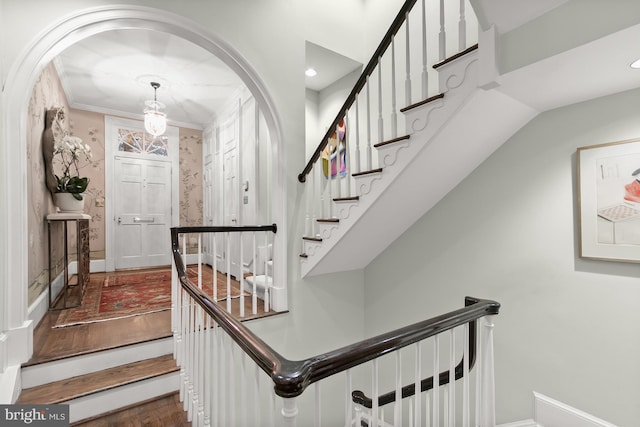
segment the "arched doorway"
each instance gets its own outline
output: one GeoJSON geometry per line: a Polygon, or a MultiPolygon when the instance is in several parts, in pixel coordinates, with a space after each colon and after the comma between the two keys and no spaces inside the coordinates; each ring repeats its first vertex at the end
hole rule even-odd
{"type": "MultiPolygon", "coordinates": [[[[7,351],[9,364],[17,364],[28,359],[31,349],[33,325],[28,320],[27,278],[28,232],[26,217],[27,204],[25,179],[19,179],[26,175],[27,162],[25,129],[27,106],[33,84],[47,63],[66,48],[76,42],[101,32],[122,28],[139,28],[169,33],[187,40],[203,48],[219,58],[235,71],[252,94],[263,113],[271,139],[273,149],[271,154],[273,163],[272,217],[277,224],[285,224],[284,168],[279,166],[282,149],[280,122],[272,100],[258,76],[239,53],[221,39],[185,17],[157,9],[133,6],[109,6],[86,9],[57,22],[35,39],[26,53],[15,63],[8,75],[5,88],[2,123],[3,141],[13,144],[3,143],[0,149],[0,167],[2,178],[13,185],[0,187],[0,225],[4,239],[0,239],[0,302],[1,306],[0,330],[7,333],[8,339],[0,339],[0,347],[5,346],[7,351]]],[[[274,266],[274,274],[282,278],[281,283],[286,284],[286,232],[282,226],[274,240],[274,258],[282,261],[274,266]]],[[[274,290],[274,306],[286,307],[286,288],[274,290]]]]}

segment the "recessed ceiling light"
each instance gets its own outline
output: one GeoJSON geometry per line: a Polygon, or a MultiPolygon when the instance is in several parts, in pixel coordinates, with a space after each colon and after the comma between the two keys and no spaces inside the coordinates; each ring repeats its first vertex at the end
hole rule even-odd
{"type": "Polygon", "coordinates": [[[638,59],[629,65],[631,66],[629,67],[636,69],[640,69],[640,59],[638,59]]]}
{"type": "Polygon", "coordinates": [[[305,72],[305,75],[309,77],[313,77],[317,75],[317,74],[316,70],[312,68],[308,68],[305,72]]]}

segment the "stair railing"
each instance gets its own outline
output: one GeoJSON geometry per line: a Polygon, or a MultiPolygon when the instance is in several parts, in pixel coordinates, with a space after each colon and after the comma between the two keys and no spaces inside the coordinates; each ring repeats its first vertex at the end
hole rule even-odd
{"type": "MultiPolygon", "coordinates": [[[[331,351],[298,361],[285,358],[245,326],[234,316],[217,303],[213,297],[190,279],[180,247],[180,234],[204,232],[201,227],[172,228],[172,247],[175,271],[179,282],[173,305],[173,315],[177,329],[175,358],[181,369],[180,396],[190,421],[196,426],[305,425],[358,425],[365,420],[369,426],[388,425],[383,409],[377,406],[378,399],[374,399],[370,410],[354,403],[351,394],[355,388],[367,390],[373,396],[379,395],[378,390],[388,383],[380,377],[395,370],[396,398],[393,414],[393,425],[401,426],[406,399],[402,399],[403,382],[421,385],[423,374],[428,375],[429,367],[436,373],[440,372],[441,353],[447,353],[442,341],[448,341],[450,371],[455,371],[456,356],[463,355],[463,422],[486,426],[495,426],[493,402],[493,357],[491,317],[499,313],[499,304],[493,301],[467,298],[463,308],[331,351]],[[478,351],[470,350],[469,344],[457,349],[456,331],[462,328],[463,342],[468,344],[476,333],[471,331],[479,318],[483,324],[478,351]],[[471,376],[469,372],[470,351],[477,353],[478,361],[475,375],[477,404],[474,416],[470,407],[471,376]],[[416,365],[411,375],[403,374],[403,366],[416,365]],[[424,350],[432,346],[431,353],[424,350]]],[[[458,425],[455,420],[455,390],[446,392],[450,400],[440,400],[439,374],[435,374],[433,390],[429,396],[420,393],[418,398],[409,401],[413,422],[429,417],[438,426],[442,410],[449,425],[458,425]],[[425,398],[429,403],[423,412],[420,408],[425,398]],[[440,402],[447,402],[447,408],[442,408],[440,402]]],[[[265,227],[248,227],[261,230],[265,227]]]]}
{"type": "Polygon", "coordinates": [[[333,200],[348,200],[358,196],[354,177],[379,170],[379,161],[373,153],[378,146],[405,136],[407,132],[404,122],[398,120],[398,114],[422,104],[434,96],[441,97],[437,73],[433,70],[447,58],[474,45],[477,39],[477,31],[466,31],[477,29],[477,20],[467,0],[420,0],[421,8],[413,8],[418,0],[407,0],[397,15],[351,91],[302,171],[298,176],[298,180],[303,183],[309,179],[309,188],[307,192],[305,236],[312,237],[319,235],[319,221],[334,219],[336,215],[333,200]]]}

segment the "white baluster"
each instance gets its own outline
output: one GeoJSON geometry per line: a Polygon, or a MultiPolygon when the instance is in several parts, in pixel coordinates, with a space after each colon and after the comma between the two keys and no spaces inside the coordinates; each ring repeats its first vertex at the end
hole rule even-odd
{"type": "Polygon", "coordinates": [[[463,361],[463,416],[462,427],[470,427],[470,418],[469,385],[469,325],[468,323],[464,325],[463,361]]]}
{"type": "Polygon", "coordinates": [[[244,244],[243,233],[239,231],[238,236],[239,234],[240,258],[238,261],[239,274],[240,296],[239,300],[240,308],[240,318],[245,317],[244,296],[244,268],[243,264],[244,256],[244,244]]]}
{"type": "MultiPolygon", "coordinates": [[[[248,380],[247,379],[246,361],[247,357],[246,353],[240,349],[241,353],[241,361],[240,368],[241,366],[240,379],[240,389],[239,396],[248,396],[246,388],[248,380]]],[[[246,398],[240,398],[240,426],[247,426],[248,416],[249,409],[248,404],[257,405],[259,400],[250,401],[246,398]]]]}
{"type": "Polygon", "coordinates": [[[315,176],[315,182],[317,186],[318,194],[318,198],[316,201],[316,207],[314,211],[314,215],[312,223],[313,229],[312,236],[317,236],[319,232],[317,220],[318,219],[322,218],[323,194],[323,190],[322,186],[323,180],[322,173],[322,158],[320,157],[314,166],[315,176]]]}
{"type": "MultiPolygon", "coordinates": [[[[268,256],[266,256],[268,254],[269,236],[268,232],[265,232],[264,236],[265,256],[264,265],[265,279],[264,303],[264,312],[267,313],[270,311],[270,298],[271,290],[266,279],[267,279],[268,265],[268,256]]],[[[272,276],[272,284],[275,284],[274,278],[272,276]]]]}
{"type": "MultiPolygon", "coordinates": [[[[327,196],[326,201],[327,207],[326,211],[328,216],[322,218],[332,218],[332,210],[333,204],[332,202],[333,184],[335,180],[332,173],[332,158],[331,160],[332,155],[331,151],[330,142],[327,140],[327,144],[329,156],[328,162],[327,173],[327,196]]],[[[337,165],[337,158],[339,153],[336,150],[336,167],[337,165]]]]}
{"type": "Polygon", "coordinates": [[[494,324],[493,323],[493,316],[486,316],[480,320],[482,333],[482,355],[481,362],[478,366],[482,373],[481,376],[482,380],[481,389],[481,412],[478,425],[482,427],[495,427],[495,389],[494,366],[493,333],[494,324]]]}
{"type": "Polygon", "coordinates": [[[378,398],[379,394],[378,387],[378,359],[374,359],[372,365],[372,403],[371,414],[372,418],[371,423],[372,427],[378,427],[378,398]]]}
{"type": "Polygon", "coordinates": [[[205,399],[205,386],[207,378],[204,374],[205,370],[205,361],[204,357],[205,349],[205,339],[204,322],[205,314],[203,309],[198,306],[198,334],[199,348],[197,353],[198,357],[198,426],[204,426],[205,404],[204,397],[205,399]]]}
{"type": "Polygon", "coordinates": [[[283,398],[283,407],[281,412],[283,419],[283,426],[288,427],[296,427],[298,411],[295,398],[283,398]]]}
{"type": "Polygon", "coordinates": [[[396,370],[395,374],[396,378],[395,396],[394,409],[394,426],[402,426],[402,379],[401,368],[400,351],[395,351],[395,364],[396,370]]]}
{"type": "Polygon", "coordinates": [[[456,364],[455,355],[455,333],[454,329],[450,329],[449,334],[450,334],[449,365],[449,422],[448,426],[455,427],[455,368],[456,364]]]}
{"type": "Polygon", "coordinates": [[[345,128],[344,145],[346,161],[345,174],[343,178],[345,185],[346,197],[350,197],[351,193],[350,175],[353,171],[352,169],[353,167],[352,154],[350,150],[350,144],[349,142],[350,138],[349,133],[350,131],[351,121],[349,118],[349,113],[352,113],[350,109],[345,116],[344,122],[345,128]]]}
{"type": "Polygon", "coordinates": [[[465,9],[465,0],[460,0],[460,6],[459,29],[459,51],[465,50],[466,46],[466,32],[465,9]]]}
{"type": "Polygon", "coordinates": [[[269,406],[269,418],[270,422],[269,427],[275,427],[276,406],[276,396],[274,392],[270,392],[271,399],[271,403],[269,406]]]}
{"type": "MultiPolygon", "coordinates": [[[[355,414],[355,421],[354,425],[357,426],[362,426],[362,407],[359,405],[357,405],[354,410],[355,414]]],[[[345,426],[350,426],[351,424],[350,420],[349,419],[349,423],[345,424],[345,426]]]]}
{"type": "Polygon", "coordinates": [[[426,9],[425,0],[422,0],[422,11],[421,15],[422,19],[422,71],[421,75],[422,87],[422,99],[427,99],[429,94],[428,81],[427,56],[427,36],[426,13],[426,9]]]}
{"type": "Polygon", "coordinates": [[[229,413],[228,422],[228,426],[236,426],[236,415],[237,411],[236,404],[236,393],[235,391],[237,382],[236,375],[237,346],[229,336],[227,336],[229,343],[229,357],[227,361],[228,365],[227,367],[229,371],[229,381],[227,385],[228,395],[228,409],[229,413]]]}
{"type": "Polygon", "coordinates": [[[204,404],[204,426],[209,427],[211,424],[211,408],[212,404],[211,400],[212,396],[212,369],[213,363],[212,340],[212,324],[211,317],[205,314],[205,335],[203,359],[204,367],[204,392],[203,396],[204,404]]]}
{"type": "Polygon", "coordinates": [[[430,427],[431,425],[431,410],[430,412],[431,399],[430,392],[426,392],[428,393],[425,393],[425,425],[426,427],[430,427]]]}
{"type": "Polygon", "coordinates": [[[396,91],[396,74],[395,51],[395,37],[393,37],[391,47],[392,52],[391,55],[391,87],[392,91],[391,96],[391,138],[397,137],[397,130],[396,91]]]}
{"type": "MultiPolygon", "coordinates": [[[[405,106],[411,105],[412,94],[411,93],[412,89],[411,78],[411,63],[410,56],[411,58],[410,47],[410,34],[409,15],[408,11],[405,16],[406,44],[406,66],[405,89],[405,106]]],[[[397,137],[397,133],[394,133],[393,138],[397,137]]]]}
{"type": "MultiPolygon", "coordinates": [[[[346,379],[346,390],[345,397],[346,401],[345,410],[345,426],[349,426],[351,425],[353,410],[354,412],[353,404],[352,393],[351,395],[352,389],[352,374],[350,369],[345,371],[346,379]]],[[[355,425],[361,425],[360,423],[355,425]]]]}
{"type": "Polygon", "coordinates": [[[213,282],[212,286],[213,290],[213,300],[217,302],[218,296],[218,281],[217,258],[217,233],[213,233],[213,282]]]}
{"type": "Polygon", "coordinates": [[[448,392],[450,389],[450,384],[448,384],[443,387],[444,391],[443,398],[443,413],[444,421],[443,425],[447,427],[451,427],[449,415],[449,406],[450,396],[448,392]]]}
{"type": "MultiPolygon", "coordinates": [[[[409,414],[414,414],[413,413],[413,407],[414,397],[410,397],[409,400],[409,414]]],[[[409,418],[409,427],[413,427],[414,425],[414,420],[412,416],[410,415],[409,418]]]]}
{"type": "Polygon", "coordinates": [[[221,372],[220,362],[222,361],[222,355],[220,337],[221,328],[216,324],[214,324],[212,332],[213,334],[212,338],[213,346],[212,350],[213,356],[213,370],[211,378],[212,380],[212,410],[213,421],[212,425],[215,427],[219,426],[220,418],[220,409],[221,394],[220,390],[223,385],[224,377],[221,372]]]}
{"type": "Polygon", "coordinates": [[[321,427],[321,383],[317,381],[314,385],[314,427],[321,427]]]}
{"type": "Polygon", "coordinates": [[[446,58],[446,42],[445,19],[445,11],[444,0],[440,0],[440,21],[439,44],[439,60],[442,61],[446,58]]]}
{"type": "Polygon", "coordinates": [[[227,241],[226,258],[227,267],[226,270],[226,282],[227,286],[226,291],[227,291],[226,296],[226,308],[227,312],[231,313],[231,276],[231,233],[227,231],[227,236],[226,243],[227,241]]]}
{"type": "Polygon", "coordinates": [[[253,232],[252,237],[252,255],[253,277],[252,302],[252,314],[257,314],[257,279],[256,281],[257,275],[257,261],[256,234],[257,233],[253,232]]]}
{"type": "Polygon", "coordinates": [[[198,274],[198,288],[202,290],[202,248],[201,233],[199,233],[197,243],[198,245],[197,249],[198,253],[197,257],[198,263],[198,270],[197,268],[198,274]]]}
{"type": "MultiPolygon", "coordinates": [[[[335,198],[341,198],[342,190],[341,192],[342,182],[342,176],[340,172],[342,168],[343,162],[341,151],[341,142],[339,136],[338,129],[339,131],[340,122],[336,127],[337,146],[336,159],[336,177],[337,185],[335,198]]],[[[333,199],[331,199],[330,204],[333,210],[333,199]]],[[[334,216],[333,214],[329,217],[333,218],[334,216]]],[[[342,121],[344,125],[344,117],[342,121]]]]}
{"type": "Polygon", "coordinates": [[[260,425],[260,399],[261,395],[260,390],[260,380],[261,372],[257,364],[254,364],[254,398],[252,401],[256,403],[253,406],[254,419],[253,420],[253,425],[256,426],[260,425]]]}
{"type": "Polygon", "coordinates": [[[355,133],[356,144],[355,151],[355,173],[361,172],[361,163],[360,140],[359,116],[359,94],[357,94],[355,100],[355,112],[356,116],[355,121],[356,128],[355,133]]]}
{"type": "Polygon", "coordinates": [[[378,62],[377,66],[378,72],[378,142],[384,141],[384,131],[383,110],[382,105],[383,107],[382,86],[382,72],[381,57],[378,57],[378,62]]]}
{"type": "Polygon", "coordinates": [[[439,340],[440,336],[437,334],[434,338],[433,373],[433,411],[433,426],[440,426],[439,413],[439,397],[440,393],[439,386],[440,388],[439,377],[439,340]]]}
{"type": "Polygon", "coordinates": [[[366,166],[367,170],[372,170],[372,158],[371,129],[371,117],[370,119],[371,111],[370,113],[371,108],[370,93],[369,76],[367,76],[366,81],[366,111],[367,133],[366,161],[366,166]]]}
{"type": "Polygon", "coordinates": [[[421,342],[415,343],[415,367],[414,371],[415,403],[415,414],[414,412],[415,423],[416,427],[421,425],[421,405],[422,401],[421,396],[421,382],[422,378],[421,361],[422,359],[421,342]]]}

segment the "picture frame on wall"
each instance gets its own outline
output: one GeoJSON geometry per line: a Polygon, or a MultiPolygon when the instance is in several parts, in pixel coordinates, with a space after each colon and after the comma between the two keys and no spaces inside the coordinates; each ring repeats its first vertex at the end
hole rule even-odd
{"type": "Polygon", "coordinates": [[[577,148],[578,195],[580,227],[580,257],[615,261],[640,262],[640,138],[577,148]]]}

